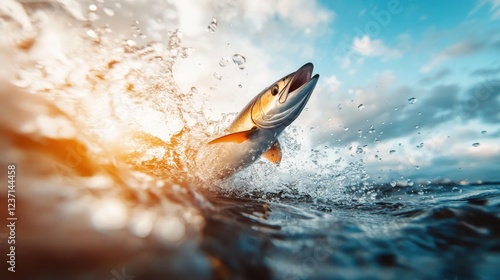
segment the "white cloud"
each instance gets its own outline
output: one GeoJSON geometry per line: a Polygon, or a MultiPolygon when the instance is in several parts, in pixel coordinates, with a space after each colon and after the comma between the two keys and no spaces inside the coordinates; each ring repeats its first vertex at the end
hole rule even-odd
{"type": "Polygon", "coordinates": [[[374,76],[372,81],[368,86],[362,87],[357,87],[351,90],[342,90],[342,84],[335,76],[331,76],[324,79],[321,87],[316,89],[315,93],[312,97],[317,114],[317,119],[309,121],[320,126],[319,131],[326,130],[326,135],[318,135],[317,143],[321,143],[324,139],[321,138],[332,133],[339,135],[347,135],[343,128],[348,126],[351,130],[347,133],[360,128],[365,124],[367,119],[375,119],[386,113],[391,111],[392,105],[388,102],[381,102],[379,101],[392,98],[390,88],[394,85],[396,78],[392,72],[388,70],[374,76]],[[334,120],[334,126],[322,120],[331,116],[334,120]],[[364,109],[360,110],[358,106],[363,103],[364,109]]]}
{"type": "Polygon", "coordinates": [[[200,93],[206,93],[215,115],[224,112],[233,112],[247,103],[252,97],[269,84],[300,67],[301,63],[297,64],[297,57],[304,62],[312,59],[317,51],[313,40],[324,31],[334,17],[333,11],[322,8],[315,1],[299,0],[261,1],[248,1],[184,0],[171,3],[177,11],[179,30],[184,34],[183,44],[195,50],[189,58],[177,61],[174,68],[175,78],[182,91],[187,91],[194,85],[200,93]],[[245,70],[240,70],[232,63],[231,57],[237,53],[246,57],[245,70]],[[213,17],[217,19],[218,25],[214,33],[207,32],[207,28],[213,17]],[[224,67],[219,66],[219,61],[223,58],[228,58],[229,64],[224,67]],[[223,79],[214,79],[214,72],[219,72],[223,79]],[[296,59],[290,59],[294,55],[296,59]]]}
{"type": "Polygon", "coordinates": [[[395,79],[395,77],[392,71],[385,71],[381,74],[376,76],[375,80],[377,84],[377,86],[381,88],[381,90],[386,90],[394,83],[395,79]]]}
{"type": "MultiPolygon", "coordinates": [[[[318,7],[315,1],[303,0],[279,0],[278,3],[278,8],[277,13],[285,20],[290,22],[294,25],[300,27],[314,27],[319,24],[327,22],[333,18],[334,14],[318,7]]],[[[255,1],[244,1],[253,3],[257,1],[255,1]]],[[[265,1],[268,2],[273,2],[271,1],[265,1]]]]}
{"type": "Polygon", "coordinates": [[[491,14],[491,18],[492,20],[496,20],[500,19],[500,0],[480,0],[476,6],[468,15],[476,13],[479,9],[483,7],[483,6],[490,5],[489,13],[491,14]]]}
{"type": "Polygon", "coordinates": [[[339,62],[342,69],[346,69],[350,67],[351,63],[351,61],[349,57],[348,56],[344,56],[342,57],[338,57],[337,56],[336,61],[339,62]]]}
{"type": "Polygon", "coordinates": [[[328,91],[332,92],[336,92],[340,89],[341,85],[341,83],[335,75],[331,75],[333,76],[325,77],[323,83],[325,88],[329,90],[328,91]]]}
{"type": "MultiPolygon", "coordinates": [[[[294,27],[303,29],[312,28],[329,21],[334,18],[334,12],[323,9],[317,5],[316,1],[298,0],[279,0],[277,1],[211,1],[213,6],[217,6],[217,12],[223,14],[224,18],[229,21],[242,20],[249,23],[249,26],[258,31],[262,31],[267,25],[269,21],[273,21],[276,18],[294,27]]],[[[199,2],[195,1],[196,5],[199,2]]]]}
{"type": "Polygon", "coordinates": [[[492,18],[495,19],[500,19],[500,0],[490,0],[491,8],[490,6],[490,11],[492,14],[492,18]]]}
{"type": "Polygon", "coordinates": [[[357,53],[363,56],[368,57],[380,57],[384,60],[392,59],[397,58],[402,56],[402,51],[397,48],[390,48],[384,45],[383,41],[379,39],[375,40],[370,39],[370,36],[365,35],[361,38],[355,37],[353,41],[353,50],[357,53]]]}
{"type": "Polygon", "coordinates": [[[465,56],[473,53],[482,48],[481,44],[465,41],[461,41],[450,46],[441,52],[432,57],[430,61],[421,68],[421,71],[425,73],[429,71],[447,60],[452,58],[465,56]]]}

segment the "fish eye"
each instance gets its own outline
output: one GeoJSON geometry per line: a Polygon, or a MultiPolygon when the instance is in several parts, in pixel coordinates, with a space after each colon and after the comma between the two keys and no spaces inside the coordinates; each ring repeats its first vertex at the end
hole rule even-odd
{"type": "Polygon", "coordinates": [[[275,96],[279,93],[279,87],[278,85],[274,85],[271,91],[271,93],[274,97],[275,96]]]}

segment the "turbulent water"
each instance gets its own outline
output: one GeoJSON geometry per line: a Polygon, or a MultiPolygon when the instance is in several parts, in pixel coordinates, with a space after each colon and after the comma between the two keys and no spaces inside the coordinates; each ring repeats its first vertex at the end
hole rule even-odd
{"type": "MultiPolygon", "coordinates": [[[[193,159],[206,142],[221,133],[234,115],[230,114],[217,121],[206,115],[208,105],[196,98],[202,94],[194,87],[188,92],[180,92],[172,72],[173,65],[194,51],[182,43],[182,34],[166,23],[146,36],[136,18],[127,16],[131,9],[126,4],[109,7],[101,3],[83,5],[70,1],[20,1],[4,0],[0,9],[0,57],[2,61],[0,92],[1,167],[7,172],[7,165],[16,165],[17,272],[1,279],[387,279],[498,279],[500,259],[500,186],[491,184],[457,184],[445,181],[416,183],[408,181],[375,184],[368,178],[361,160],[340,167],[336,147],[311,148],[304,140],[308,132],[294,126],[287,128],[281,140],[286,160],[279,168],[261,160],[232,178],[221,181],[202,181],[193,159]],[[104,14],[121,18],[127,28],[102,19],[104,14]]],[[[2,261],[7,253],[3,245],[8,233],[2,225],[2,261]]],[[[1,192],[1,201],[7,201],[7,192],[1,192]]],[[[8,212],[1,209],[3,222],[8,212]]]]}

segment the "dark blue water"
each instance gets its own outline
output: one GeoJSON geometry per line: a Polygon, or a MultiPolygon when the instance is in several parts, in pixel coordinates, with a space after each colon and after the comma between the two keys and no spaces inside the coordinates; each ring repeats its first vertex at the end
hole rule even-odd
{"type": "Polygon", "coordinates": [[[464,186],[430,184],[425,186],[403,187],[392,187],[388,185],[373,186],[381,196],[368,203],[357,203],[354,195],[346,201],[331,201],[315,202],[308,199],[288,200],[276,199],[280,202],[259,202],[255,200],[238,200],[226,197],[218,197],[214,203],[225,211],[207,221],[215,227],[227,230],[227,234],[213,233],[218,241],[208,247],[217,253],[217,246],[226,248],[225,252],[235,250],[237,251],[220,257],[232,263],[235,255],[246,255],[239,264],[235,262],[233,268],[246,270],[244,275],[265,275],[275,279],[488,279],[497,279],[500,259],[500,218],[499,214],[500,196],[498,185],[464,186]],[[225,242],[234,235],[233,231],[238,232],[237,244],[225,242]],[[424,195],[417,194],[424,191],[424,195]]]}

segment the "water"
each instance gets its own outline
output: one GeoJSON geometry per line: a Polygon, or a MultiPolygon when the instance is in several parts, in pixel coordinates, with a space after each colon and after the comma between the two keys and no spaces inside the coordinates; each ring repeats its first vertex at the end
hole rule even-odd
{"type": "MultiPolygon", "coordinates": [[[[0,92],[1,167],[15,163],[17,172],[17,272],[5,279],[198,279],[496,279],[500,262],[500,185],[486,182],[414,181],[404,177],[385,184],[367,174],[365,157],[369,147],[356,144],[345,147],[315,147],[308,140],[309,130],[291,125],[281,138],[285,159],[279,167],[262,160],[230,179],[207,182],[196,176],[194,158],[207,141],[222,133],[235,114],[209,114],[211,107],[202,100],[203,91],[194,86],[187,92],[180,91],[173,72],[176,62],[190,56],[193,51],[183,40],[182,32],[173,29],[144,34],[146,20],[127,16],[133,7],[125,3],[111,6],[98,2],[84,6],[72,1],[54,1],[24,2],[6,1],[13,16],[2,15],[1,59],[3,64],[0,92]],[[126,22],[130,28],[115,24],[116,17],[126,22]],[[343,149],[348,151],[350,159],[340,156],[343,149]]],[[[238,53],[231,58],[242,72],[247,58],[238,53]]],[[[209,76],[222,69],[217,56],[209,76]]],[[[212,20],[208,29],[216,34],[217,21],[212,20]]],[[[2,226],[2,245],[8,233],[2,226]]],[[[389,154],[403,153],[398,150],[388,150],[389,154]]],[[[174,26],[163,22],[163,28],[174,26]]],[[[5,222],[7,212],[1,211],[5,222]]],[[[0,198],[7,199],[4,191],[0,198]]]]}

